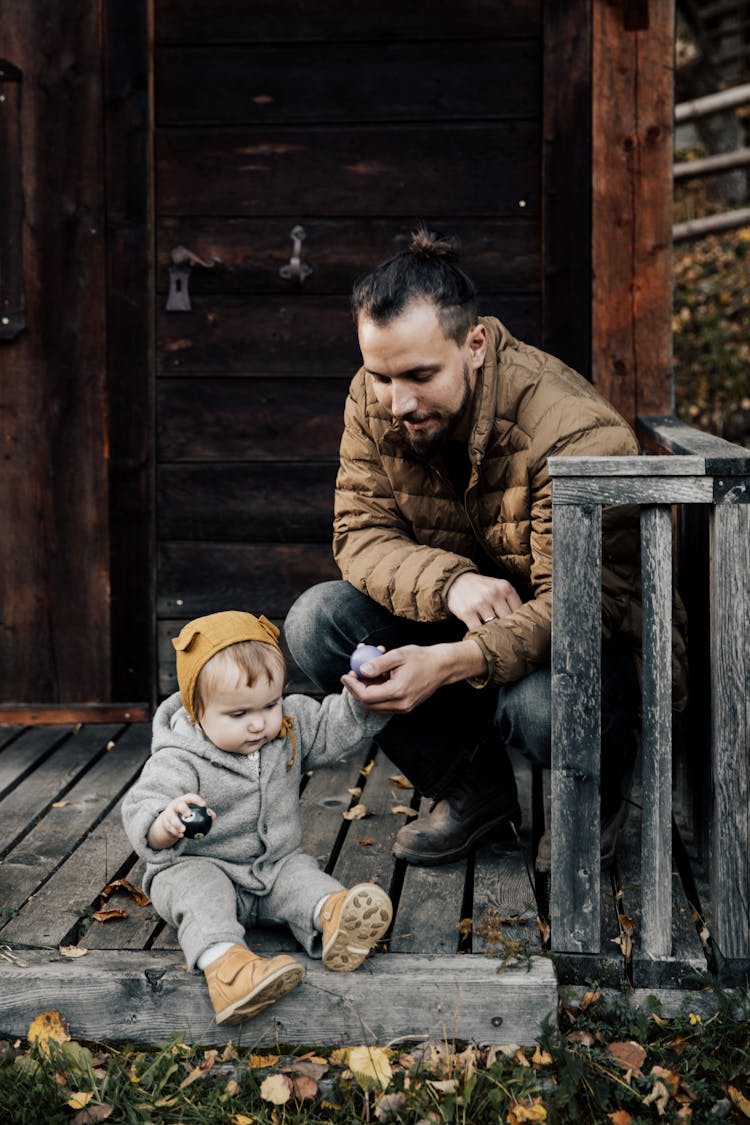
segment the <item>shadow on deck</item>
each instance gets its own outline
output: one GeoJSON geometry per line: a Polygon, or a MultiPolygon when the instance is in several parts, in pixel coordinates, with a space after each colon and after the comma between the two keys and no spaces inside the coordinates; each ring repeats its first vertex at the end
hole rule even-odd
{"type": "Polygon", "coordinates": [[[408,815],[396,806],[419,807],[419,795],[401,786],[391,763],[379,754],[306,776],[301,799],[305,847],[344,885],[376,880],[394,899],[394,921],[382,949],[353,974],[331,974],[301,953],[290,933],[282,929],[253,931],[248,943],[260,953],[291,952],[307,966],[303,985],[243,1028],[216,1028],[202,977],[186,972],[174,931],[161,922],[150,905],[139,905],[126,890],[104,891],[118,878],[139,886],[142,866],[130,847],[120,819],[120,801],[150,753],[150,726],[146,724],[0,727],[0,1035],[24,1036],[33,1017],[42,1010],[60,1009],[79,1038],[155,1042],[181,1032],[192,1042],[328,1044],[441,1036],[485,1043],[532,1043],[545,1017],[555,1015],[559,982],[597,981],[615,987],[625,980],[650,989],[684,984],[707,964],[695,919],[705,917],[704,886],[684,844],[674,850],[684,874],[674,873],[675,949],[670,962],[639,964],[638,925],[640,911],[638,806],[634,801],[613,872],[602,874],[602,953],[598,957],[553,959],[543,951],[549,877],[533,873],[533,843],[540,835],[545,803],[541,778],[516,762],[525,825],[519,839],[483,843],[465,860],[439,868],[410,868],[391,856],[392,839],[408,815]],[[347,821],[342,814],[361,800],[369,811],[364,819],[347,821]],[[101,909],[123,911],[127,916],[100,923],[93,917],[101,909]]]}

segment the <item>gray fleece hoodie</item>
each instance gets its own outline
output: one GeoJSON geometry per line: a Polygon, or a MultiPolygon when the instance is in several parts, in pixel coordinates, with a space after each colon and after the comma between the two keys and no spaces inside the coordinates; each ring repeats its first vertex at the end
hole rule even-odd
{"type": "Polygon", "coordinates": [[[389,719],[366,710],[346,691],[318,702],[307,696],[293,695],[283,698],[283,714],[293,720],[292,733],[268,743],[257,754],[248,756],[225,752],[214,745],[188,718],[177,692],[163,702],[154,716],[152,754],[122,804],[123,823],[135,851],[148,862],[143,887],[147,893],[156,873],[195,856],[210,859],[226,872],[233,882],[256,894],[267,894],[288,857],[303,850],[298,806],[301,773],[305,771],[335,763],[365,748],[389,719]],[[218,816],[209,833],[202,839],[182,839],[170,848],[155,850],[147,844],[147,833],[154,820],[172,799],[189,792],[199,794],[218,816]]]}

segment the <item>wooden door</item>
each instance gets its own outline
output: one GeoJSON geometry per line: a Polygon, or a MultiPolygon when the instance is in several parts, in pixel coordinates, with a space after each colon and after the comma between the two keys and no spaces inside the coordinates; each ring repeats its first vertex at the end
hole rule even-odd
{"type": "Polygon", "coordinates": [[[297,594],[315,581],[338,576],[330,553],[332,500],[346,388],[360,361],[347,303],[354,277],[403,247],[417,222],[461,236],[465,266],[480,284],[483,311],[501,316],[521,338],[540,343],[541,21],[537,2],[474,0],[466,4],[295,2],[260,3],[156,0],[154,25],[155,189],[158,250],[156,292],[157,598],[161,694],[174,688],[171,637],[189,617],[233,606],[263,613],[280,622],[297,594]],[[169,267],[177,247],[184,247],[210,265],[193,265],[189,279],[190,311],[168,311],[169,267]],[[293,252],[292,229],[304,228],[300,259],[311,272],[301,281],[281,275],[293,252]]]}

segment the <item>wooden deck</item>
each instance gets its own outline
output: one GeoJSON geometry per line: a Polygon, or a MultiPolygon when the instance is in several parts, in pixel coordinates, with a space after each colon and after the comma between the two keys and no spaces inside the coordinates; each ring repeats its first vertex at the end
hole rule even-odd
{"type": "MultiPolygon", "coordinates": [[[[244,1028],[216,1028],[201,975],[186,973],[174,931],[161,923],[150,905],[139,905],[126,891],[103,892],[111,882],[123,878],[138,887],[142,868],[121,825],[120,801],[150,752],[149,724],[95,724],[83,726],[0,727],[0,1035],[23,1036],[33,1016],[43,1010],[60,1009],[77,1037],[154,1042],[181,1031],[191,1041],[330,1044],[442,1035],[481,1042],[532,1042],[545,1016],[555,1013],[558,983],[592,980],[615,986],[628,976],[637,987],[673,987],[707,965],[693,916],[694,908],[709,917],[701,871],[695,864],[674,875],[675,956],[665,963],[641,963],[637,954],[640,910],[638,807],[633,805],[614,873],[602,876],[602,953],[596,957],[551,958],[543,952],[538,916],[547,917],[548,876],[534,874],[532,841],[541,833],[545,780],[517,764],[525,823],[520,840],[484,843],[467,860],[436,869],[414,869],[392,859],[391,842],[407,814],[392,811],[395,805],[418,807],[419,795],[396,784],[393,764],[379,754],[306,777],[301,799],[306,848],[345,885],[372,879],[389,890],[395,905],[394,922],[384,948],[353,974],[332,974],[304,956],[286,930],[255,931],[250,942],[259,952],[290,951],[307,965],[304,985],[244,1028]],[[127,911],[127,917],[100,923],[92,915],[101,908],[127,911]],[[365,819],[346,820],[342,814],[360,801],[369,809],[365,819]],[[71,958],[67,946],[88,952],[71,958]]],[[[684,860],[690,849],[680,845],[674,854],[684,860]]]]}

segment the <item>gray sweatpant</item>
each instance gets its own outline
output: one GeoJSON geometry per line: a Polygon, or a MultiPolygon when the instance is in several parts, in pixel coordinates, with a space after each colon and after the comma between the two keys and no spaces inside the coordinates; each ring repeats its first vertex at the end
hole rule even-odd
{"type": "Polygon", "coordinates": [[[322,956],[321,934],[313,927],[314,908],[322,898],[343,889],[340,883],[323,872],[311,856],[299,852],[291,855],[282,866],[269,893],[258,895],[234,883],[224,871],[210,859],[200,858],[185,859],[157,874],[151,882],[149,892],[153,905],[162,918],[177,929],[178,938],[190,969],[194,969],[199,956],[211,946],[220,942],[245,943],[245,929],[266,922],[287,924],[310,957],[322,956]]]}

